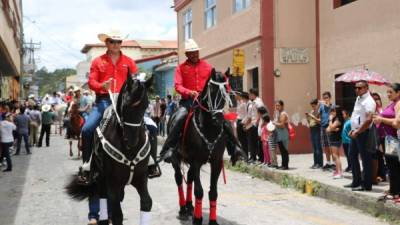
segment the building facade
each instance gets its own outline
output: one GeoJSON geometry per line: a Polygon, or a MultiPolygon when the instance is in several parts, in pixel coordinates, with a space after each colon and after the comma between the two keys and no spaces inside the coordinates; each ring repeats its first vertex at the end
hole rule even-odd
{"type": "MultiPolygon", "coordinates": [[[[400,82],[400,47],[399,43],[400,33],[400,1],[394,0],[389,0],[381,1],[377,0],[327,1],[319,0],[319,20],[320,66],[320,76],[321,90],[328,90],[332,92],[337,103],[347,108],[352,108],[355,97],[352,84],[344,84],[332,82],[336,77],[347,71],[360,68],[379,72],[392,82],[400,82]]],[[[387,105],[386,88],[384,87],[370,86],[371,90],[380,94],[385,106],[387,105]]]]}
{"type": "MultiPolygon", "coordinates": [[[[244,59],[243,89],[248,90],[253,87],[258,88],[261,96],[271,112],[274,101],[279,99],[285,101],[285,110],[290,114],[290,120],[295,126],[297,137],[291,142],[290,153],[309,152],[311,148],[309,141],[307,124],[305,115],[310,109],[309,103],[311,99],[320,97],[322,91],[331,91],[335,103],[351,110],[355,100],[352,84],[335,83],[335,78],[346,71],[359,68],[368,69],[379,72],[392,81],[399,81],[400,66],[400,46],[398,42],[400,35],[399,25],[400,21],[400,2],[396,0],[304,0],[300,1],[286,0],[175,0],[175,9],[177,13],[179,58],[180,63],[184,60],[184,41],[189,38],[195,39],[201,47],[200,55],[220,71],[233,66],[234,51],[243,51],[244,59]]],[[[371,87],[376,91],[384,95],[384,87],[371,87]]]]}
{"type": "Polygon", "coordinates": [[[174,76],[178,61],[177,52],[170,52],[168,53],[159,55],[141,59],[135,61],[140,70],[152,74],[153,78],[154,78],[153,85],[154,94],[164,98],[168,95],[176,95],[174,84],[174,76]]]}
{"type": "Polygon", "coordinates": [[[244,63],[243,74],[243,90],[247,91],[251,88],[257,88],[261,97],[268,108],[272,113],[275,100],[282,99],[285,103],[285,110],[289,112],[291,122],[296,126],[297,136],[290,149],[291,152],[304,152],[310,149],[308,134],[304,113],[309,110],[309,102],[312,97],[316,98],[317,92],[315,88],[316,84],[315,51],[316,47],[315,38],[315,0],[292,1],[288,0],[229,0],[225,1],[217,0],[175,0],[175,7],[178,18],[178,35],[179,57],[181,63],[184,59],[184,41],[188,38],[194,38],[201,48],[200,55],[204,58],[218,70],[225,71],[227,67],[232,67],[235,51],[239,50],[243,52],[244,63]],[[187,17],[189,11],[191,16],[187,17]]]}
{"type": "Polygon", "coordinates": [[[19,82],[21,74],[22,46],[22,1],[18,0],[1,0],[0,3],[0,70],[0,99],[18,99],[20,90],[20,86],[19,82]]]}
{"type": "MultiPolygon", "coordinates": [[[[130,57],[135,60],[137,60],[170,53],[177,51],[177,42],[169,40],[127,40],[122,43],[121,50],[124,54],[130,57]]],[[[91,63],[97,57],[104,54],[107,50],[104,43],[97,43],[95,44],[86,44],[81,51],[81,53],[86,54],[86,60],[78,63],[76,67],[77,72],[76,77],[73,78],[74,80],[87,82],[88,77],[91,63]]]]}

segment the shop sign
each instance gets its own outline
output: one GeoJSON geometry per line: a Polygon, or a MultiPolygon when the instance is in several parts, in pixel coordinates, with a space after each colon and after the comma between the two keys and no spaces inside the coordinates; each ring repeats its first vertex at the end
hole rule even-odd
{"type": "Polygon", "coordinates": [[[280,48],[280,63],[285,64],[305,64],[309,63],[310,59],[309,54],[309,49],[307,48],[280,48]]]}
{"type": "Polygon", "coordinates": [[[233,68],[232,72],[233,76],[244,76],[245,64],[245,53],[243,49],[234,49],[233,52],[233,64],[232,68],[233,68]]]}

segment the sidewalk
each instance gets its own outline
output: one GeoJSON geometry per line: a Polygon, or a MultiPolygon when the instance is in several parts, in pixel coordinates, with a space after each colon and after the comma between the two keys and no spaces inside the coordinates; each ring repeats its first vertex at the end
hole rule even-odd
{"type": "MultiPolygon", "coordinates": [[[[343,186],[351,183],[351,173],[345,173],[343,179],[334,180],[332,176],[333,172],[323,171],[320,169],[309,169],[313,161],[313,154],[301,154],[297,155],[290,155],[289,170],[285,171],[271,168],[259,165],[249,165],[240,161],[234,168],[226,162],[227,168],[237,171],[248,173],[252,176],[268,180],[272,182],[280,184],[282,186],[296,189],[303,193],[306,193],[359,209],[374,216],[380,217],[400,223],[400,204],[396,204],[391,201],[383,202],[378,202],[378,198],[383,195],[384,191],[389,189],[389,183],[385,182],[373,187],[372,192],[354,192],[349,188],[344,188],[343,186]]],[[[345,158],[342,158],[343,168],[347,166],[345,158]]]]}

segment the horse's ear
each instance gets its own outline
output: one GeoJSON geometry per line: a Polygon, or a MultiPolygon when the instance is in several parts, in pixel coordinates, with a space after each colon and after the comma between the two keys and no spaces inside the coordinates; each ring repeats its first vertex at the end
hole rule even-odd
{"type": "Polygon", "coordinates": [[[145,86],[147,90],[148,89],[152,86],[154,78],[153,74],[151,74],[149,80],[148,78],[145,82],[145,86]]]}
{"type": "Polygon", "coordinates": [[[216,72],[215,68],[212,68],[211,72],[211,76],[209,77],[214,77],[215,79],[216,72]]]}
{"type": "Polygon", "coordinates": [[[128,90],[131,90],[133,81],[132,76],[130,72],[130,68],[128,66],[127,78],[127,82],[126,80],[127,84],[128,90]]]}
{"type": "Polygon", "coordinates": [[[230,67],[228,67],[225,73],[225,76],[230,77],[230,67]]]}

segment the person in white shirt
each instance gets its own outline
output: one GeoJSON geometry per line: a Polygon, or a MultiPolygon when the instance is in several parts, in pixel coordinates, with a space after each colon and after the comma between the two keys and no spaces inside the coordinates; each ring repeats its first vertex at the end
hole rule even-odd
{"type": "Polygon", "coordinates": [[[50,98],[48,94],[46,94],[41,101],[41,105],[51,105],[51,103],[50,98]]]}
{"type": "Polygon", "coordinates": [[[355,91],[358,96],[356,100],[351,118],[351,130],[349,135],[352,139],[351,144],[351,152],[350,156],[352,167],[352,171],[353,179],[351,184],[344,186],[352,188],[353,191],[372,191],[372,153],[368,150],[366,145],[371,124],[372,123],[373,115],[376,111],[376,104],[369,91],[368,83],[365,81],[360,81],[355,84],[355,91]],[[361,156],[363,167],[363,179],[361,178],[361,174],[359,160],[359,153],[361,156]]]}
{"type": "MultiPolygon", "coordinates": [[[[252,87],[249,91],[249,97],[251,101],[251,102],[248,108],[248,112],[246,118],[245,116],[245,121],[243,121],[244,127],[246,131],[247,135],[248,150],[250,154],[250,158],[248,162],[253,163],[258,159],[256,158],[260,151],[259,150],[258,126],[257,109],[263,106],[264,106],[264,104],[260,98],[258,96],[258,89],[252,87]]],[[[261,157],[260,160],[263,160],[263,157],[261,157]]]]}
{"type": "Polygon", "coordinates": [[[237,135],[244,152],[248,158],[248,146],[246,134],[243,124],[243,119],[245,119],[247,114],[247,111],[249,103],[249,94],[246,92],[240,92],[242,93],[236,95],[238,103],[237,112],[238,116],[237,118],[236,125],[237,135]]]}
{"type": "Polygon", "coordinates": [[[8,172],[12,171],[12,163],[10,155],[9,149],[13,144],[14,142],[13,131],[16,130],[16,126],[12,121],[12,114],[8,112],[5,116],[5,120],[1,121],[0,124],[0,139],[2,152],[1,156],[1,160],[4,156],[5,159],[6,157],[7,167],[3,172],[8,172]]]}

